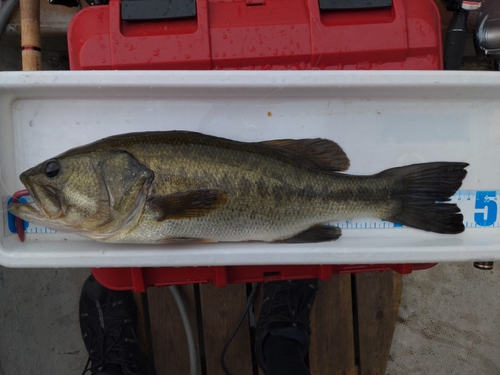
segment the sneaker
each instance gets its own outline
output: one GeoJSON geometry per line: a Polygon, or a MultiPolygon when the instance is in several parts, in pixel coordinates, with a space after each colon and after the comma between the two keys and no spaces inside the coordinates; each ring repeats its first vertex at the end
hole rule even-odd
{"type": "Polygon", "coordinates": [[[264,341],[269,335],[286,337],[297,341],[302,344],[303,350],[303,358],[307,353],[309,346],[311,330],[310,329],[310,313],[313,305],[318,283],[318,279],[310,279],[308,280],[298,280],[271,282],[264,283],[262,304],[261,311],[256,330],[256,344],[255,348],[258,364],[265,373],[267,373],[266,360],[264,357],[264,341]]]}
{"type": "Polygon", "coordinates": [[[130,291],[120,292],[107,289],[100,285],[94,277],[90,276],[84,283],[80,297],[79,316],[82,335],[89,357],[83,373],[84,375],[90,372],[91,375],[155,375],[154,367],[140,349],[135,332],[137,324],[137,307],[130,291]]]}

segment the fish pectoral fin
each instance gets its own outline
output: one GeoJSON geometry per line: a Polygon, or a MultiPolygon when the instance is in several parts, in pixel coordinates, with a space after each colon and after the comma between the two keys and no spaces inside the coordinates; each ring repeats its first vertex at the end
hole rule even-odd
{"type": "Polygon", "coordinates": [[[194,190],[174,193],[166,196],[160,196],[152,197],[147,201],[148,206],[156,215],[155,217],[157,221],[202,217],[219,208],[225,204],[228,198],[228,194],[222,190],[212,189],[202,189],[198,190],[194,190]]]}
{"type": "Polygon", "coordinates": [[[335,226],[321,225],[316,225],[305,230],[292,237],[286,239],[274,241],[280,243],[310,243],[325,242],[329,241],[336,240],[341,236],[341,229],[335,226]]]}
{"type": "Polygon", "coordinates": [[[292,139],[284,139],[259,142],[262,144],[280,149],[290,151],[298,154],[318,167],[322,169],[326,169],[332,171],[346,171],[349,167],[350,161],[345,153],[338,144],[330,140],[319,138],[313,139],[300,139],[296,140],[292,139]]]}

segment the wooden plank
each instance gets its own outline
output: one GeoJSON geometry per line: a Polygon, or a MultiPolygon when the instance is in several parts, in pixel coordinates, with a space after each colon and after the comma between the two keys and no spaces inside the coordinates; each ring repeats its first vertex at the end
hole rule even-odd
{"type": "Polygon", "coordinates": [[[309,355],[311,373],[317,375],[353,375],[357,373],[355,362],[352,307],[351,278],[350,274],[334,275],[331,280],[319,282],[319,287],[311,315],[311,343],[309,355]]]}
{"type": "Polygon", "coordinates": [[[390,270],[382,273],[374,272],[356,274],[357,316],[357,322],[359,342],[359,357],[360,375],[384,375],[388,360],[402,292],[402,276],[390,270]]]}
{"type": "Polygon", "coordinates": [[[149,310],[147,295],[146,293],[138,293],[132,292],[133,297],[135,302],[137,306],[137,323],[138,321],[136,332],[137,338],[142,351],[147,355],[150,361],[154,364],[154,358],[152,341],[149,310]]]}
{"type": "MultiPolygon", "coordinates": [[[[220,288],[210,284],[200,285],[201,305],[203,321],[204,343],[207,375],[224,375],[220,362],[220,356],[224,346],[244,310],[247,301],[246,284],[235,284],[220,288]]],[[[253,375],[248,317],[246,317],[226,353],[226,365],[231,374],[238,375],[253,375]]]]}
{"type": "MultiPolygon", "coordinates": [[[[311,326],[312,332],[309,359],[312,374],[354,375],[358,373],[370,375],[384,374],[390,348],[401,292],[401,276],[392,272],[359,274],[355,277],[357,300],[356,308],[357,318],[353,318],[353,306],[351,284],[351,275],[335,275],[330,281],[321,281],[311,316],[311,326]],[[359,339],[355,341],[354,334],[359,331],[359,339]],[[359,354],[357,363],[355,353],[359,354]]],[[[217,289],[214,285],[200,285],[202,321],[203,329],[205,375],[224,375],[220,363],[220,356],[222,349],[245,307],[247,296],[245,283],[217,289]]],[[[150,288],[148,295],[156,366],[158,374],[174,373],[185,374],[189,373],[188,351],[184,331],[178,310],[168,288],[150,288]]],[[[226,364],[232,375],[253,375],[252,356],[253,344],[250,340],[248,318],[243,324],[230,347],[226,356],[226,364]]],[[[193,286],[183,287],[184,293],[188,295],[188,307],[194,331],[196,331],[196,319],[193,286]]],[[[262,296],[261,291],[255,298],[255,315],[258,320],[262,296]]]]}
{"type": "MultiPolygon", "coordinates": [[[[179,310],[171,292],[168,287],[163,287],[159,288],[149,288],[148,292],[153,350],[157,375],[168,374],[190,374],[189,353],[187,341],[183,323],[179,310]]],[[[178,286],[189,316],[195,339],[197,349],[198,367],[198,374],[201,374],[200,364],[196,317],[196,312],[193,285],[178,286]]]]}

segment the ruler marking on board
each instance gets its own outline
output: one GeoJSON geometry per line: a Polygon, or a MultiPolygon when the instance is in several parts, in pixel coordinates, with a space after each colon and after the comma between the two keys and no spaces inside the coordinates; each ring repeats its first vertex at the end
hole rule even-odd
{"type": "MultiPolygon", "coordinates": [[[[500,227],[500,219],[498,213],[498,200],[500,196],[500,190],[495,190],[459,190],[451,197],[450,202],[455,203],[459,206],[464,217],[464,224],[466,228],[500,227]]],[[[371,217],[369,218],[354,218],[349,220],[343,219],[330,222],[329,225],[335,225],[343,229],[395,229],[402,228],[402,225],[371,217]]],[[[13,235],[13,216],[6,209],[10,197],[3,197],[2,201],[4,217],[4,231],[5,235],[13,235]]],[[[30,223],[28,223],[25,232],[29,234],[52,234],[63,233],[52,229],[30,223]]],[[[29,202],[32,197],[24,197],[29,202]]]]}

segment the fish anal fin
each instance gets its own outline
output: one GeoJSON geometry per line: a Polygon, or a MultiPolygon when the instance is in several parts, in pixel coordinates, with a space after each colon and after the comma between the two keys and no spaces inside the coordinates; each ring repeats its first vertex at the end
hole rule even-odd
{"type": "Polygon", "coordinates": [[[293,152],[312,162],[319,168],[334,171],[345,171],[349,168],[350,162],[346,154],[338,144],[330,140],[319,138],[313,139],[300,139],[296,140],[292,139],[287,139],[273,140],[261,142],[261,144],[293,152]]]}
{"type": "Polygon", "coordinates": [[[335,226],[321,225],[316,225],[305,230],[292,237],[285,239],[277,241],[275,242],[284,243],[311,243],[324,242],[336,240],[341,236],[341,229],[335,226]]]}
{"type": "Polygon", "coordinates": [[[180,219],[202,217],[219,208],[226,203],[228,196],[224,191],[215,189],[201,189],[174,193],[164,196],[155,196],[150,198],[147,203],[149,208],[155,213],[155,217],[157,221],[180,219]]]}

